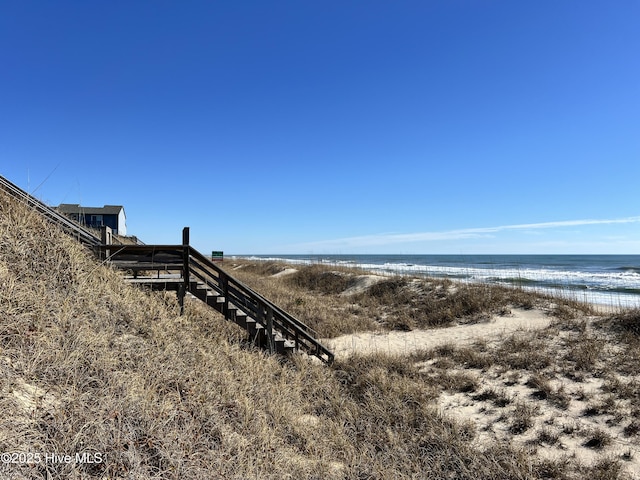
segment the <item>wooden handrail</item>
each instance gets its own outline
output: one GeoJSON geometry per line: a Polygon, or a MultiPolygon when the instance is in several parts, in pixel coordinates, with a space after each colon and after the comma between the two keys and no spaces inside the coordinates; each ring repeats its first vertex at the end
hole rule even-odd
{"type": "MultiPolygon", "coordinates": [[[[325,354],[327,357],[326,361],[332,362],[334,357],[333,353],[317,341],[315,331],[286,312],[249,287],[229,275],[217,265],[192,247],[190,250],[191,256],[208,268],[217,272],[220,277],[227,277],[229,284],[235,288],[246,299],[252,299],[258,302],[258,308],[262,307],[267,311],[271,310],[273,315],[272,320],[276,326],[285,331],[290,340],[295,340],[298,344],[302,338],[311,345],[304,345],[310,350],[314,348],[320,358],[325,354]]],[[[262,319],[255,319],[259,321],[262,319]]]]}
{"type": "Polygon", "coordinates": [[[76,238],[82,243],[92,247],[101,244],[101,238],[74,222],[64,215],[34,197],[2,176],[0,176],[0,188],[19,201],[36,211],[63,230],[66,233],[76,238]]]}
{"type": "Polygon", "coordinates": [[[223,314],[228,316],[230,303],[243,310],[267,329],[268,335],[272,336],[274,328],[287,339],[295,342],[296,349],[301,347],[327,363],[333,363],[334,354],[318,342],[316,332],[296,318],[289,314],[248,286],[230,275],[208,258],[190,246],[180,245],[127,245],[117,246],[114,252],[114,245],[100,245],[96,247],[99,253],[111,249],[111,260],[136,258],[142,269],[147,259],[151,270],[154,265],[167,265],[167,257],[171,258],[177,270],[183,271],[183,277],[186,286],[192,274],[209,288],[223,296],[225,300],[223,314]],[[189,273],[184,273],[186,267],[189,273]]]}

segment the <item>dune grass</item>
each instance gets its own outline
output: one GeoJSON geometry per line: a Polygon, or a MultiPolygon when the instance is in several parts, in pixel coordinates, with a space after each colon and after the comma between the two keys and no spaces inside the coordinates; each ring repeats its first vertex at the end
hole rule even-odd
{"type": "Polygon", "coordinates": [[[409,330],[450,326],[456,324],[482,322],[494,315],[505,315],[515,308],[531,309],[540,308],[548,311],[550,315],[562,318],[572,318],[579,314],[592,313],[591,306],[569,299],[560,299],[518,288],[472,283],[455,283],[449,279],[417,278],[401,276],[380,277],[379,281],[363,291],[350,295],[342,295],[366,273],[360,270],[319,264],[298,265],[294,273],[276,278],[272,277],[289,266],[276,262],[266,262],[237,259],[224,263],[223,268],[258,290],[291,313],[302,318],[324,338],[329,338],[365,330],[409,330]]]}
{"type": "MultiPolygon", "coordinates": [[[[363,326],[370,319],[370,329],[381,330],[398,328],[399,322],[411,319],[412,323],[403,328],[436,328],[482,321],[493,315],[508,315],[512,308],[540,309],[552,318],[550,326],[541,330],[516,332],[490,342],[482,341],[472,345],[447,344],[403,357],[363,356],[369,362],[387,362],[387,373],[381,377],[402,377],[416,384],[423,382],[441,396],[445,393],[464,410],[475,404],[475,416],[486,416],[476,426],[476,439],[482,443],[490,439],[513,442],[498,432],[507,432],[517,446],[530,454],[542,449],[556,449],[556,457],[540,456],[535,463],[540,470],[532,475],[547,478],[582,478],[587,475],[597,478],[626,478],[625,465],[635,462],[631,453],[612,453],[620,443],[631,442],[638,451],[639,429],[636,419],[640,413],[638,357],[640,350],[638,330],[640,316],[635,310],[623,310],[607,316],[598,316],[592,307],[576,301],[522,290],[483,285],[456,284],[447,280],[400,277],[383,278],[364,292],[347,296],[341,295],[362,273],[322,265],[296,266],[299,273],[281,277],[271,277],[288,266],[273,264],[264,271],[258,266],[246,268],[246,280],[286,302],[292,297],[304,299],[297,304],[319,302],[329,309],[351,312],[363,326]],[[586,461],[579,450],[597,452],[598,460],[586,461]],[[561,451],[576,452],[578,456],[569,461],[561,451]],[[327,271],[342,278],[337,282],[327,271]],[[331,279],[324,286],[321,279],[331,279]]],[[[316,328],[322,333],[338,335],[349,331],[349,325],[324,323],[320,317],[316,328]]],[[[337,363],[362,364],[365,360],[357,356],[337,363]]],[[[248,266],[242,261],[226,265],[230,269],[248,266]]]]}
{"type": "MultiPolygon", "coordinates": [[[[518,368],[551,368],[552,361],[537,360],[530,364],[512,358],[523,344],[506,344],[503,351],[487,346],[476,353],[462,352],[455,346],[410,358],[370,355],[338,359],[331,368],[315,364],[306,357],[294,356],[286,360],[246,347],[240,330],[196,300],[187,301],[185,315],[180,317],[175,295],[146,292],[125,284],[120,273],[98,263],[88,251],[0,192],[0,452],[70,455],[99,454],[100,462],[44,462],[0,465],[0,478],[22,479],[117,478],[210,479],[223,478],[385,479],[420,478],[493,479],[580,478],[586,471],[623,479],[617,460],[587,468],[575,462],[552,462],[529,455],[525,449],[498,441],[479,441],[476,425],[443,414],[437,400],[448,388],[473,396],[483,382],[473,373],[454,373],[443,368],[437,376],[421,371],[420,361],[439,358],[450,367],[467,358],[480,369],[519,361],[518,368]]],[[[392,317],[397,314],[411,321],[410,327],[422,325],[419,314],[405,312],[407,305],[391,301],[397,297],[412,300],[408,292],[448,291],[454,294],[449,285],[436,283],[421,285],[390,278],[369,293],[356,298],[334,294],[344,281],[331,278],[331,286],[310,286],[299,278],[283,276],[276,282],[270,276],[281,267],[260,271],[226,265],[228,269],[326,335],[372,328],[394,328],[392,317]]],[[[489,310],[509,308],[518,299],[485,292],[480,306],[452,310],[446,321],[476,321],[489,310]]],[[[637,388],[620,378],[607,384],[612,391],[636,400],[637,388]]],[[[514,412],[511,423],[518,429],[515,419],[535,418],[535,412],[509,405],[514,412]]],[[[631,342],[634,321],[617,334],[631,342]]],[[[566,357],[563,364],[579,373],[581,363],[566,357]]],[[[604,448],[607,438],[595,431],[584,442],[601,440],[604,448]]],[[[604,350],[583,353],[599,363],[604,350]]],[[[622,422],[631,436],[638,430],[631,422],[622,422]]],[[[567,330],[568,334],[592,335],[591,331],[567,330]]],[[[627,325],[624,320],[612,320],[614,326],[627,325]]],[[[536,389],[546,388],[539,378],[536,389]]]]}

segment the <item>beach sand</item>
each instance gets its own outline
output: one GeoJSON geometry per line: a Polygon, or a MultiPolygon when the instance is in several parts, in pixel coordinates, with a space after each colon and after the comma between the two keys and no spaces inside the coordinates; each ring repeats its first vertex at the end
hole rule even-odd
{"type": "Polygon", "coordinates": [[[514,309],[510,315],[500,316],[494,316],[487,322],[454,326],[443,328],[423,330],[380,332],[364,332],[328,339],[321,341],[332,350],[337,357],[347,356],[356,353],[385,353],[393,355],[400,354],[404,355],[450,343],[457,345],[466,345],[478,341],[496,340],[509,333],[544,328],[550,325],[551,319],[546,313],[540,310],[532,310],[514,309]]]}

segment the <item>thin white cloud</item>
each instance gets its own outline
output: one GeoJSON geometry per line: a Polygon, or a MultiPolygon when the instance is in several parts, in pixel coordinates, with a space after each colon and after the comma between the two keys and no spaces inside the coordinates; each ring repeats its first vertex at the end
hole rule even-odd
{"type": "Polygon", "coordinates": [[[394,233],[387,233],[343,238],[313,242],[295,245],[299,248],[340,248],[377,246],[406,243],[453,240],[488,237],[492,237],[494,233],[506,231],[527,230],[532,232],[537,230],[594,225],[640,223],[640,216],[615,219],[589,219],[509,225],[452,230],[436,232],[423,232],[402,234],[394,233]]]}

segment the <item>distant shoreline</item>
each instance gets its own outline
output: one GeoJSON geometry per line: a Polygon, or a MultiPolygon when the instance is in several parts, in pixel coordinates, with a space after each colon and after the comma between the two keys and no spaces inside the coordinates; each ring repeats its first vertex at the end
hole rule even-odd
{"type": "Polygon", "coordinates": [[[424,255],[379,255],[235,255],[230,258],[280,262],[292,265],[324,264],[342,268],[357,268],[381,275],[402,275],[422,277],[447,278],[455,281],[494,284],[519,288],[531,291],[560,296],[585,303],[595,305],[607,312],[623,308],[640,308],[640,255],[424,255]]]}

